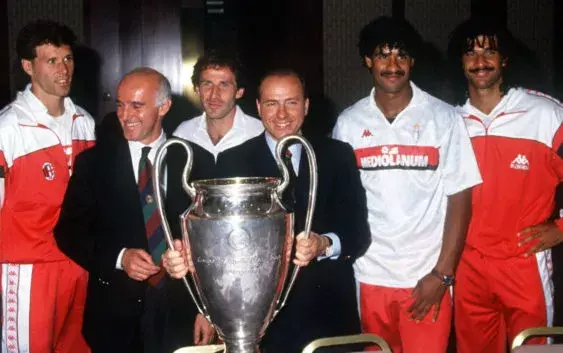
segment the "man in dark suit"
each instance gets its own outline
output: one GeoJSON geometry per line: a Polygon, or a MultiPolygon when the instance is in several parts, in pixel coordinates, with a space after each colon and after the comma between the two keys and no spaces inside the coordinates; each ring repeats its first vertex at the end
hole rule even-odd
{"type": "MultiPolygon", "coordinates": [[[[117,116],[123,133],[121,138],[101,138],[96,146],[80,155],[76,160],[75,169],[65,196],[60,217],[54,232],[57,242],[62,251],[90,273],[84,319],[83,333],[93,353],[130,352],[169,352],[178,347],[190,344],[194,325],[200,343],[209,343],[214,330],[201,315],[197,316],[188,294],[179,281],[173,281],[163,275],[157,246],[165,247],[160,219],[156,213],[151,171],[157,149],[166,139],[161,127],[163,118],[171,106],[169,81],[161,74],[150,68],[139,68],[125,75],[118,86],[117,99],[117,116]]],[[[168,164],[165,188],[167,196],[166,205],[171,225],[179,235],[178,215],[189,206],[189,199],[181,189],[180,172],[183,166],[175,162],[182,158],[179,152],[170,149],[167,155],[168,164]]],[[[212,168],[215,161],[210,154],[194,145],[195,159],[194,173],[206,169],[206,162],[212,168]]]]}
{"type": "MultiPolygon", "coordinates": [[[[303,266],[286,305],[271,324],[261,342],[262,353],[299,353],[307,343],[317,338],[358,333],[360,329],[352,265],[353,261],[365,251],[370,239],[367,221],[365,192],[361,184],[352,149],[347,144],[324,137],[308,136],[316,155],[318,168],[318,186],[316,207],[310,237],[306,240],[301,232],[297,237],[294,264],[303,266]]],[[[290,70],[278,70],[268,74],[261,80],[257,107],[266,132],[240,145],[219,154],[216,171],[218,177],[253,176],[280,176],[273,153],[277,141],[290,134],[299,134],[309,106],[305,93],[305,84],[298,74],[290,70]]],[[[288,208],[294,208],[297,234],[303,230],[307,205],[309,174],[305,152],[300,145],[293,145],[288,148],[291,153],[291,165],[297,175],[294,190],[290,190],[284,200],[288,208]]],[[[169,251],[164,258],[164,264],[173,278],[186,274],[189,260],[178,251],[169,251]]],[[[349,351],[349,347],[341,347],[326,352],[349,351]]]]}

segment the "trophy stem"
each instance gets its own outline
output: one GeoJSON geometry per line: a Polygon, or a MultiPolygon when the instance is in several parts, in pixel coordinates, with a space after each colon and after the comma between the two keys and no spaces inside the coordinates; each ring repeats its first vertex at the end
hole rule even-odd
{"type": "Polygon", "coordinates": [[[242,342],[238,341],[240,342],[225,342],[225,349],[224,353],[260,353],[258,346],[256,342],[242,342]]]}

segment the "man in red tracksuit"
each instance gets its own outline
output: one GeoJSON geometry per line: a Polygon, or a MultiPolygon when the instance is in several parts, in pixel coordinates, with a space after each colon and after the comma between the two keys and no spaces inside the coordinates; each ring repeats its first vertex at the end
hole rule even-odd
{"type": "Polygon", "coordinates": [[[90,351],[81,334],[87,279],[87,273],[63,254],[58,248],[53,235],[53,229],[58,219],[60,208],[76,155],[94,143],[94,121],[86,111],[75,105],[68,96],[71,84],[74,66],[71,46],[76,38],[69,28],[50,21],[36,21],[22,28],[17,41],[17,50],[24,71],[30,76],[31,82],[0,114],[0,255],[3,308],[2,317],[2,352],[61,353],[82,353],[90,351]]]}
{"type": "MultiPolygon", "coordinates": [[[[527,328],[552,325],[553,311],[551,248],[563,241],[562,220],[548,221],[554,207],[555,188],[563,178],[563,108],[560,103],[544,94],[513,86],[510,77],[510,52],[512,39],[507,30],[488,20],[473,18],[460,25],[453,34],[449,50],[452,59],[461,64],[468,83],[468,99],[460,108],[469,132],[484,183],[473,188],[472,217],[462,257],[456,273],[457,283],[454,294],[455,320],[458,353],[474,352],[501,353],[506,352],[506,341],[511,342],[518,333],[527,328]]],[[[531,341],[540,342],[546,339],[539,338],[531,341]]]]}

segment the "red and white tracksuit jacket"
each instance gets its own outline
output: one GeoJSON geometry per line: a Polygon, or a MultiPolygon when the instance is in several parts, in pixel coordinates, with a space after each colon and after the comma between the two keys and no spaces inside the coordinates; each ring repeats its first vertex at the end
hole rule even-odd
{"type": "Polygon", "coordinates": [[[552,311],[551,256],[548,250],[526,258],[525,253],[537,244],[537,240],[523,245],[518,244],[525,237],[519,234],[523,229],[543,223],[549,219],[554,209],[555,188],[563,178],[563,107],[555,100],[541,94],[523,89],[510,89],[490,114],[486,115],[467,103],[461,108],[471,139],[482,177],[483,183],[473,188],[472,215],[465,248],[457,273],[457,284],[455,288],[455,313],[458,344],[458,352],[503,352],[507,336],[510,342],[521,330],[533,326],[551,325],[552,311]]]}
{"type": "Polygon", "coordinates": [[[53,233],[76,155],[94,144],[94,121],[90,115],[66,97],[64,101],[65,110],[64,121],[69,122],[72,115],[72,123],[63,127],[65,141],[61,140],[52,127],[59,126],[47,113],[47,109],[31,91],[29,85],[14,101],[0,112],[0,179],[3,183],[0,193],[0,245],[1,281],[3,301],[2,339],[1,352],[87,352],[88,348],[81,335],[82,318],[87,280],[87,273],[71,261],[58,249],[53,233]]]}

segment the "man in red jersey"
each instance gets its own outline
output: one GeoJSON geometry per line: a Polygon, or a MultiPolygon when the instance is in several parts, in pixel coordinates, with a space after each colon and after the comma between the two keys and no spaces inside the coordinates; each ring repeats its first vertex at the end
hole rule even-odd
{"type": "Polygon", "coordinates": [[[81,334],[83,310],[86,292],[87,273],[59,250],[52,235],[76,155],[94,144],[94,121],[88,113],[74,104],[68,96],[70,90],[74,67],[72,48],[75,36],[68,27],[49,21],[37,21],[27,25],[19,32],[16,48],[23,69],[32,82],[0,114],[0,255],[3,305],[2,322],[2,352],[32,352],[82,353],[90,351],[81,334]]]}
{"type": "MultiPolygon", "coordinates": [[[[555,100],[542,93],[517,87],[511,82],[510,67],[510,56],[513,40],[507,30],[491,20],[473,18],[460,25],[453,34],[449,50],[453,62],[460,63],[467,82],[468,99],[459,107],[466,123],[484,182],[473,189],[472,217],[462,257],[456,273],[457,281],[454,298],[458,353],[473,352],[505,353],[507,338],[510,343],[518,333],[527,328],[538,326],[551,326],[553,317],[552,272],[550,248],[563,241],[562,220],[549,221],[554,205],[555,188],[563,178],[563,107],[555,100]]],[[[546,339],[529,340],[536,343],[546,339]]]]}

